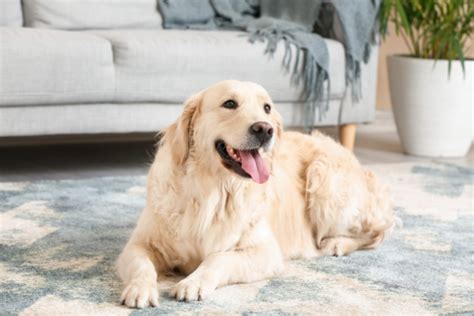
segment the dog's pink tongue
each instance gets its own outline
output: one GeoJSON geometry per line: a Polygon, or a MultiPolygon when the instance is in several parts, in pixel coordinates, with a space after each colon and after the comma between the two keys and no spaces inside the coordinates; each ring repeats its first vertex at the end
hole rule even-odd
{"type": "Polygon", "coordinates": [[[240,156],[242,165],[242,169],[248,173],[252,178],[256,182],[261,184],[267,181],[269,177],[269,172],[266,166],[264,161],[260,155],[257,150],[247,151],[241,151],[237,152],[240,156]]]}

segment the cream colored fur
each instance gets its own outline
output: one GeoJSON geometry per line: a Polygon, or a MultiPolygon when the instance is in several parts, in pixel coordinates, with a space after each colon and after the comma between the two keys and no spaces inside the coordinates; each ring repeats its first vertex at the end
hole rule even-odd
{"type": "Polygon", "coordinates": [[[281,270],[285,259],[329,255],[345,255],[355,250],[377,246],[394,225],[394,218],[385,189],[379,185],[373,173],[362,168],[353,154],[329,138],[319,133],[312,136],[294,132],[282,132],[280,116],[273,107],[269,115],[262,109],[265,102],[273,106],[270,97],[262,87],[249,82],[225,81],[212,86],[189,99],[181,117],[165,131],[148,177],[146,206],[130,239],[118,260],[118,272],[125,285],[121,299],[128,307],[158,306],[157,278],[168,271],[179,270],[188,276],[174,286],[171,294],[179,300],[203,299],[218,287],[233,283],[250,282],[273,276],[281,270]],[[246,139],[250,124],[259,121],[268,122],[276,129],[272,148],[262,155],[271,169],[271,176],[265,184],[259,184],[238,175],[224,167],[213,145],[218,137],[236,149],[246,139]],[[239,105],[235,110],[223,108],[221,104],[230,99],[236,100],[239,105]]]}

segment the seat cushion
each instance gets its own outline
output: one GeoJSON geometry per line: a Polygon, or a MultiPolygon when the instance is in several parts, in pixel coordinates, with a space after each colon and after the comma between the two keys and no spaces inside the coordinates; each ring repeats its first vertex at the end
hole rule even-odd
{"type": "Polygon", "coordinates": [[[0,26],[23,26],[23,20],[21,0],[0,0],[0,26]]]}
{"type": "Polygon", "coordinates": [[[91,29],[128,28],[161,28],[162,21],[161,16],[158,11],[156,0],[51,0],[23,0],[23,4],[25,17],[25,25],[30,27],[64,29],[72,30],[91,29]]]}
{"type": "MultiPolygon", "coordinates": [[[[220,80],[231,79],[254,81],[265,87],[276,102],[286,102],[300,100],[301,88],[290,85],[290,76],[281,66],[285,48],[281,42],[273,58],[264,54],[265,43],[249,43],[245,33],[230,31],[130,30],[126,31],[109,31],[90,31],[94,34],[110,41],[113,47],[116,72],[116,102],[158,102],[177,103],[182,102],[188,96],[220,80]]],[[[327,40],[330,58],[331,98],[339,98],[344,94],[345,80],[345,63],[344,50],[341,44],[331,40],[327,40]]]]}
{"type": "Polygon", "coordinates": [[[0,28],[0,106],[97,102],[110,101],[114,94],[114,72],[112,50],[110,43],[105,39],[89,34],[49,30],[22,28],[0,28]]]}

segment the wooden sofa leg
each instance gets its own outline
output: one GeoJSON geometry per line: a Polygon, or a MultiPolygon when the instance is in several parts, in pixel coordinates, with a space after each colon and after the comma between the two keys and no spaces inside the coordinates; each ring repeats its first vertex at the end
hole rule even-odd
{"type": "Polygon", "coordinates": [[[356,134],[356,129],[357,125],[355,124],[344,124],[339,126],[339,139],[341,144],[348,149],[352,151],[354,146],[356,134]]]}

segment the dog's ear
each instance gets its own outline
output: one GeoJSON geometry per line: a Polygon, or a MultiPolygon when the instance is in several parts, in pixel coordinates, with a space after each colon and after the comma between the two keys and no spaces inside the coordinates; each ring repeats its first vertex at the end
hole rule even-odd
{"type": "Polygon", "coordinates": [[[281,138],[283,131],[283,127],[282,118],[280,114],[276,111],[274,111],[275,118],[276,124],[276,134],[278,139],[282,139],[281,138]]]}
{"type": "Polygon", "coordinates": [[[179,165],[183,165],[189,155],[189,151],[193,143],[193,139],[194,123],[200,110],[200,105],[202,97],[202,93],[201,92],[189,98],[184,104],[184,108],[183,112],[176,122],[174,123],[166,130],[163,142],[169,144],[174,161],[179,165]]]}

